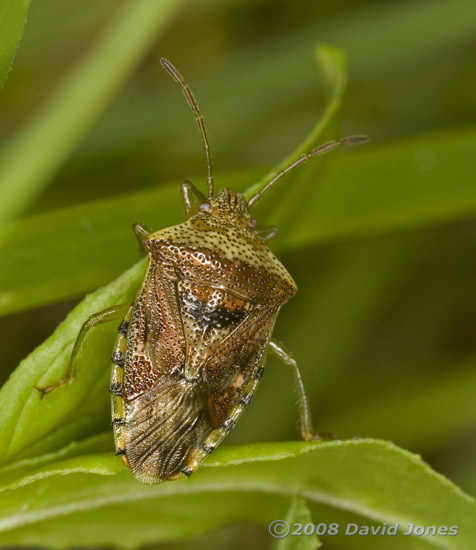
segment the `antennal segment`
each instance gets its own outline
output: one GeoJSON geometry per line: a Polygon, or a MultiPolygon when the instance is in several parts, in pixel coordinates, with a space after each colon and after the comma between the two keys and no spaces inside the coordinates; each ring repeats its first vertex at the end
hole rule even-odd
{"type": "Polygon", "coordinates": [[[249,208],[255,204],[269,188],[273,186],[277,181],[294,169],[303,164],[312,158],[329,152],[341,145],[351,145],[368,141],[368,136],[358,135],[356,136],[349,136],[336,141],[332,141],[320,146],[308,153],[304,154],[276,175],[271,181],[266,184],[266,186],[250,198],[247,204],[249,208]]]}
{"type": "Polygon", "coordinates": [[[208,199],[212,198],[214,194],[214,184],[213,180],[211,158],[208,139],[205,124],[203,118],[200,113],[198,105],[189,86],[185,82],[179,71],[165,58],[161,58],[160,61],[164,68],[170,75],[181,87],[187,101],[194,113],[205,150],[208,174],[207,176],[208,194],[208,199]]]}

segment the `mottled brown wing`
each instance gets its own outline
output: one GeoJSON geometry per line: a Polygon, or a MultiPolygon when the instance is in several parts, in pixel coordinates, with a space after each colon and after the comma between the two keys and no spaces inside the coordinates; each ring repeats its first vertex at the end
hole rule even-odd
{"type": "Polygon", "coordinates": [[[231,411],[238,406],[249,390],[254,380],[261,377],[266,348],[271,335],[279,308],[256,308],[241,323],[229,337],[225,339],[209,358],[206,365],[205,373],[208,389],[208,402],[211,421],[214,428],[220,428],[230,415],[231,411]]]}
{"type": "Polygon", "coordinates": [[[151,263],[142,287],[137,296],[134,304],[129,327],[126,355],[124,386],[124,397],[128,400],[133,400],[157,384],[160,378],[167,375],[179,366],[184,364],[185,358],[185,341],[176,299],[175,283],[166,277],[158,265],[151,263]]]}
{"type": "Polygon", "coordinates": [[[145,483],[155,483],[176,477],[183,468],[190,449],[196,448],[212,429],[208,411],[207,388],[204,382],[191,382],[184,379],[183,372],[185,361],[185,340],[176,295],[176,283],[169,280],[158,266],[152,264],[134,305],[129,329],[125,363],[123,396],[125,413],[124,435],[126,457],[136,478],[145,483]]]}
{"type": "Polygon", "coordinates": [[[134,400],[126,404],[127,411],[125,436],[126,454],[131,468],[136,478],[145,483],[154,483],[178,477],[187,463],[187,458],[191,450],[199,448],[202,442],[212,430],[207,405],[206,388],[204,384],[186,382],[179,374],[164,376],[159,384],[134,400]]]}
{"type": "Polygon", "coordinates": [[[229,289],[190,281],[178,281],[177,288],[179,304],[186,344],[186,357],[184,373],[187,380],[206,380],[209,408],[211,423],[214,429],[221,427],[234,407],[238,404],[261,366],[264,353],[272,331],[279,307],[266,307],[246,299],[229,289]]]}

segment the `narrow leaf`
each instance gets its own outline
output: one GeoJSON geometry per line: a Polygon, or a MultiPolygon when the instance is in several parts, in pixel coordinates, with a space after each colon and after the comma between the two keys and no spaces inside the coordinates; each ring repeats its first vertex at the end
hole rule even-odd
{"type": "Polygon", "coordinates": [[[23,34],[24,27],[26,23],[30,0],[3,0],[0,4],[0,90],[6,80],[12,65],[15,54],[23,34]]]}
{"type": "Polygon", "coordinates": [[[269,528],[270,534],[276,538],[276,544],[273,546],[274,550],[316,550],[321,546],[315,532],[311,534],[306,531],[306,526],[310,527],[315,525],[309,509],[305,500],[299,496],[295,496],[292,500],[284,522],[277,520],[271,523],[269,528]],[[296,535],[296,526],[301,526],[301,528],[296,535]]]}
{"type": "MultiPolygon", "coordinates": [[[[307,153],[327,139],[336,131],[336,121],[347,83],[347,68],[345,56],[343,52],[328,45],[319,45],[315,51],[317,61],[323,75],[327,89],[328,103],[323,114],[319,119],[309,136],[285,159],[259,181],[247,189],[244,194],[249,199],[257,192],[261,190],[279,173],[299,158],[302,154],[307,153]]],[[[318,162],[314,160],[311,173],[308,169],[305,180],[309,181],[310,174],[318,171],[318,162]]],[[[287,195],[292,198],[293,195],[300,195],[301,189],[296,190],[296,182],[294,182],[292,194],[288,189],[287,195]]],[[[301,177],[305,172],[301,168],[301,177]]]]}
{"type": "Polygon", "coordinates": [[[467,219],[476,213],[476,187],[474,183],[474,152],[476,144],[476,127],[466,127],[415,136],[391,143],[360,147],[341,155],[328,165],[329,171],[317,189],[314,201],[303,201],[301,214],[295,220],[289,242],[301,245],[316,240],[384,233],[398,229],[416,227],[449,220],[467,219]],[[314,218],[311,227],[308,221],[314,218]]]}
{"type": "MultiPolygon", "coordinates": [[[[81,326],[91,314],[116,304],[132,301],[144,271],[145,262],[141,261],[112,283],[85,298],[47,340],[23,361],[0,391],[0,456],[3,463],[14,455],[35,454],[34,445],[64,429],[69,430],[70,441],[79,434],[94,433],[106,427],[108,423],[107,383],[110,365],[109,360],[116,330],[119,322],[97,327],[92,331],[81,355],[74,383],[57,389],[42,399],[37,387],[42,387],[55,382],[66,374],[73,344],[81,326]],[[95,397],[94,390],[100,388],[99,397],[95,397]]],[[[64,436],[59,440],[64,441],[64,436]]]]}
{"type": "Polygon", "coordinates": [[[129,0],[119,8],[98,42],[86,58],[68,74],[48,103],[30,124],[7,144],[0,158],[0,221],[12,219],[30,204],[47,184],[56,170],[77,144],[108,104],[140,60],[165,29],[176,12],[182,4],[182,0],[165,0],[158,2],[147,0],[129,0]]]}
{"type": "MultiPolygon", "coordinates": [[[[272,521],[285,517],[289,496],[299,494],[311,504],[317,504],[341,517],[341,512],[354,512],[359,527],[370,523],[398,525],[398,535],[404,548],[409,525],[455,527],[458,535],[438,534],[410,537],[413,548],[438,548],[457,550],[470,550],[476,535],[476,503],[445,478],[436,473],[417,456],[402,450],[388,442],[368,439],[319,443],[274,443],[221,448],[192,478],[151,486],[140,485],[122,465],[118,457],[101,454],[72,457],[46,466],[30,476],[23,470],[19,479],[13,470],[9,480],[10,488],[3,491],[0,501],[0,542],[3,546],[40,544],[48,547],[96,545],[128,547],[152,541],[180,540],[237,521],[259,522],[266,531],[272,521]]],[[[322,537],[336,545],[349,544],[349,536],[345,535],[346,524],[339,524],[339,535],[322,537]]],[[[302,508],[293,513],[307,519],[302,508]]]]}

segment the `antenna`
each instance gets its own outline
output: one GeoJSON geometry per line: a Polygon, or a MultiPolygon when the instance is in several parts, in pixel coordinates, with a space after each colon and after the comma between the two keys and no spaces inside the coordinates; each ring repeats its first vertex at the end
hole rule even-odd
{"type": "Polygon", "coordinates": [[[204,121],[201,115],[196,101],[191,90],[184,80],[179,71],[165,58],[161,58],[160,61],[163,67],[170,75],[181,87],[187,101],[194,113],[201,137],[205,150],[208,174],[207,176],[208,194],[208,199],[212,198],[214,194],[214,185],[212,173],[212,169],[208,138],[204,121]]]}
{"type": "Polygon", "coordinates": [[[247,204],[248,208],[254,205],[270,187],[271,187],[280,179],[294,169],[303,164],[312,158],[327,153],[340,146],[361,143],[368,141],[368,136],[357,135],[355,136],[349,136],[336,141],[332,141],[318,147],[310,152],[301,156],[271,179],[263,188],[250,198],[247,204]]]}

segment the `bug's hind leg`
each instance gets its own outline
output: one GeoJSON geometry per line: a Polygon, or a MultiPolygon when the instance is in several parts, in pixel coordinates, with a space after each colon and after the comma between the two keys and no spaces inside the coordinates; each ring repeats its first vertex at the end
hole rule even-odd
{"type": "Polygon", "coordinates": [[[69,365],[68,371],[65,377],[58,380],[54,383],[44,387],[35,387],[40,393],[42,398],[47,394],[51,392],[57,388],[66,384],[70,384],[74,379],[76,366],[76,360],[81,350],[87,332],[92,328],[101,324],[113,321],[124,317],[130,307],[130,304],[123,304],[114,306],[91,315],[83,324],[77,338],[73,348],[69,365]]]}
{"type": "Polygon", "coordinates": [[[315,441],[335,439],[333,435],[328,433],[318,434],[314,432],[311,413],[300,370],[298,365],[291,353],[275,340],[270,340],[267,352],[279,359],[285,364],[293,367],[296,377],[299,396],[300,429],[302,437],[305,441],[315,441]]]}
{"type": "Polygon", "coordinates": [[[193,215],[199,212],[200,205],[204,203],[208,200],[198,189],[191,181],[186,180],[181,183],[180,188],[180,193],[182,201],[182,206],[185,219],[189,219],[193,215]]]}

